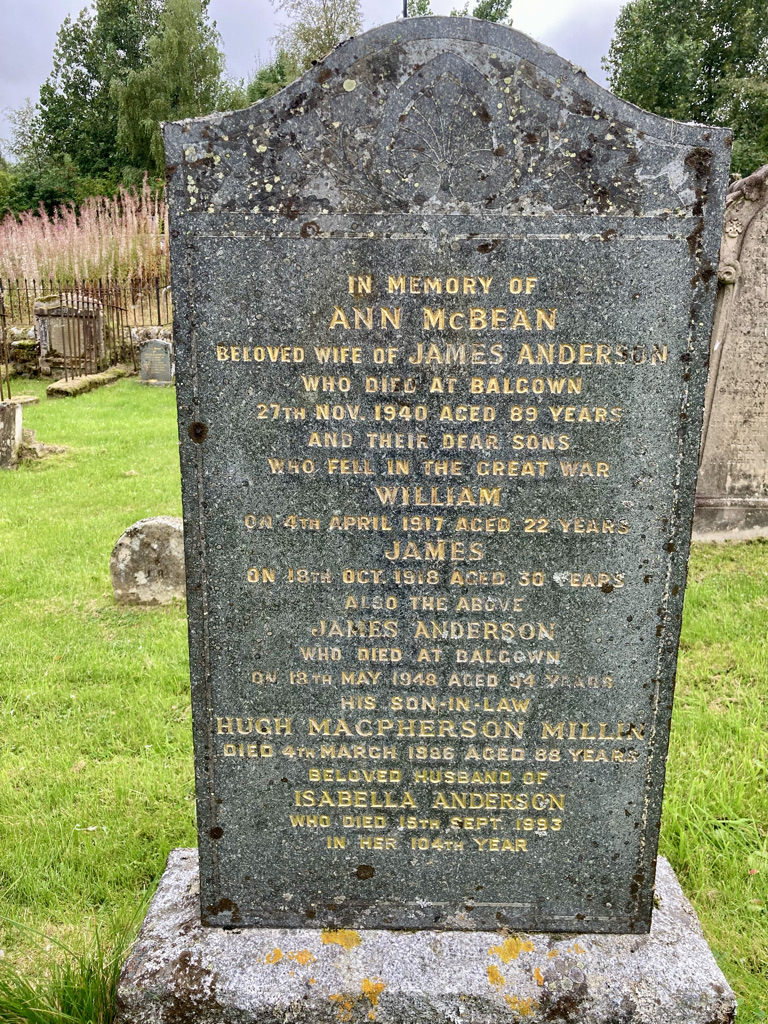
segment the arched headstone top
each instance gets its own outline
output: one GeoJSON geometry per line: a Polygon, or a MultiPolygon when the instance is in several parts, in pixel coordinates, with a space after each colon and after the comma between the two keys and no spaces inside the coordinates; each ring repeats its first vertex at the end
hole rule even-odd
{"type": "Polygon", "coordinates": [[[747,231],[752,219],[768,205],[768,165],[765,165],[749,176],[733,183],[727,193],[718,275],[720,281],[725,285],[735,284],[741,274],[740,258],[747,231]]]}
{"type": "Polygon", "coordinates": [[[627,216],[682,218],[703,200],[716,130],[664,120],[618,99],[552,51],[511,28],[468,18],[431,17],[382,26],[339,45],[322,61],[274,97],[234,113],[213,115],[165,127],[172,200],[204,224],[207,216],[237,215],[264,220],[278,230],[316,232],[328,228],[320,218],[335,214],[461,214],[627,216]]]}

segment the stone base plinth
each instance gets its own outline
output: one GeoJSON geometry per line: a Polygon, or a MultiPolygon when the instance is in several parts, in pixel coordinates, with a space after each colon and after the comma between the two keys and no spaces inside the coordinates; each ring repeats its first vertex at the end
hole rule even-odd
{"type": "Polygon", "coordinates": [[[693,526],[693,540],[701,542],[747,541],[759,538],[768,538],[768,500],[757,498],[751,499],[727,498],[721,499],[701,499],[697,498],[693,526]]]}
{"type": "Polygon", "coordinates": [[[366,1024],[488,1024],[520,1022],[535,1024],[728,1024],[734,1020],[736,999],[708,948],[697,919],[667,861],[659,858],[656,883],[657,903],[650,935],[565,935],[422,931],[414,932],[293,929],[212,929],[200,925],[197,854],[195,850],[174,850],[137,941],[123,969],[118,990],[119,1024],[366,1024]]]}

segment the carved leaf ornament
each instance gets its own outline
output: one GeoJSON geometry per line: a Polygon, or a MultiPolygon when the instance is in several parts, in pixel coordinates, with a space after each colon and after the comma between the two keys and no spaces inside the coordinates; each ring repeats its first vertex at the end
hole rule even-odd
{"type": "Polygon", "coordinates": [[[436,58],[409,79],[392,97],[382,119],[379,140],[384,152],[384,165],[391,172],[380,179],[380,188],[395,198],[421,206],[433,199],[443,202],[448,196],[460,202],[489,200],[503,190],[513,169],[514,146],[507,131],[502,142],[493,114],[496,104],[496,95],[476,69],[453,53],[445,53],[436,58]]]}
{"type": "MultiPolygon", "coordinates": [[[[475,33],[472,24],[449,24],[431,39],[426,60],[422,48],[394,41],[384,50],[374,47],[376,32],[367,35],[350,59],[342,59],[358,42],[345,45],[276,96],[244,110],[208,118],[197,143],[184,149],[190,208],[198,217],[225,212],[267,218],[278,232],[287,222],[309,223],[326,214],[463,213],[471,208],[527,215],[575,212],[596,215],[679,216],[691,199],[695,169],[685,164],[686,147],[674,135],[654,137],[622,119],[621,103],[595,102],[592,85],[575,71],[561,76],[501,46],[496,54],[480,44],[449,38],[456,33],[475,33]]],[[[422,31],[432,34],[445,19],[431,19],[422,31]]],[[[517,34],[505,29],[504,39],[513,42],[517,34]]]]}

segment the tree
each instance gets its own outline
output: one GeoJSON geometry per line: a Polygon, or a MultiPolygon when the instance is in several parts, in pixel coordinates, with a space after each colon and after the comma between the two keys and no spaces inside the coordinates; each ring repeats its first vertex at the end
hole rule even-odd
{"type": "Polygon", "coordinates": [[[246,90],[247,103],[253,103],[261,99],[270,98],[298,77],[299,73],[299,67],[291,54],[284,50],[279,50],[273,61],[257,66],[255,73],[248,83],[246,90]]]}
{"type": "Polygon", "coordinates": [[[732,157],[732,167],[739,176],[746,176],[768,162],[768,69],[765,61],[761,59],[758,74],[751,78],[727,80],[724,84],[718,111],[721,122],[731,127],[734,133],[734,141],[732,157]]]}
{"type": "Polygon", "coordinates": [[[175,120],[207,114],[214,110],[223,90],[224,57],[219,48],[220,38],[214,23],[210,24],[200,0],[167,0],[158,33],[148,41],[148,58],[145,68],[130,73],[124,85],[118,78],[113,82],[112,95],[118,106],[118,143],[135,165],[161,173],[164,166],[164,151],[160,127],[162,121],[175,120]]]}
{"type": "Polygon", "coordinates": [[[768,0],[674,0],[629,0],[619,14],[609,52],[603,63],[611,88],[621,97],[655,113],[678,119],[720,125],[731,123],[735,130],[734,168],[746,174],[768,159],[768,106],[766,102],[768,25],[768,0]]]}
{"type": "Polygon", "coordinates": [[[7,144],[7,151],[16,163],[25,163],[37,168],[41,168],[46,160],[47,154],[46,142],[39,112],[28,97],[20,108],[7,110],[6,114],[11,128],[11,137],[7,144]]]}
{"type": "Polygon", "coordinates": [[[431,7],[431,0],[407,0],[407,12],[409,17],[413,17],[428,16],[433,14],[431,7]]]}
{"type": "Polygon", "coordinates": [[[321,59],[343,40],[358,33],[362,27],[362,17],[360,0],[280,0],[274,4],[278,11],[285,12],[291,20],[290,24],[282,27],[280,34],[275,38],[278,48],[288,54],[301,71],[308,69],[313,63],[321,59]]]}
{"type": "Polygon", "coordinates": [[[148,38],[156,32],[163,0],[96,0],[90,8],[82,10],[76,19],[66,18],[58,33],[51,75],[40,89],[39,116],[49,155],[59,157],[67,154],[82,174],[88,175],[109,173],[119,164],[116,141],[117,107],[110,91],[113,80],[125,81],[131,70],[141,68],[148,58],[148,38]]]}
{"type": "Polygon", "coordinates": [[[68,155],[49,151],[43,129],[39,110],[28,98],[22,107],[7,112],[11,130],[11,138],[7,144],[7,150],[14,163],[0,160],[3,181],[0,190],[0,219],[9,210],[15,212],[38,207],[42,203],[50,214],[56,205],[63,203],[78,203],[94,190],[103,191],[108,189],[107,183],[82,176],[78,168],[68,155]]]}
{"type": "Polygon", "coordinates": [[[496,23],[511,25],[512,20],[509,14],[512,0],[480,0],[469,14],[469,5],[468,0],[462,9],[452,9],[449,16],[456,17],[472,17],[496,23]]]}

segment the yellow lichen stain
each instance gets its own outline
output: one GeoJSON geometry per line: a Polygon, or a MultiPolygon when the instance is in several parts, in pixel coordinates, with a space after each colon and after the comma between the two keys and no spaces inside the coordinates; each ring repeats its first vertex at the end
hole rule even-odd
{"type": "Polygon", "coordinates": [[[539,986],[543,986],[544,982],[543,976],[539,968],[537,966],[533,971],[533,975],[536,981],[539,986]]]}
{"type": "Polygon", "coordinates": [[[334,929],[323,929],[321,933],[321,940],[323,944],[337,944],[349,951],[361,945],[361,938],[359,934],[356,930],[334,929]]]}
{"type": "Polygon", "coordinates": [[[534,950],[534,944],[528,940],[521,940],[513,936],[505,940],[503,944],[499,946],[494,946],[489,949],[489,954],[498,956],[501,961],[505,964],[509,964],[512,960],[516,960],[521,952],[529,952],[534,950]]]}
{"type": "Polygon", "coordinates": [[[382,991],[386,988],[386,984],[379,978],[370,979],[365,977],[361,984],[362,993],[367,998],[371,1005],[371,1009],[368,1013],[368,1018],[372,1021],[376,1021],[376,1014],[375,1009],[379,1001],[379,997],[382,991]]]}
{"type": "Polygon", "coordinates": [[[585,948],[580,946],[577,941],[571,948],[571,952],[575,954],[580,954],[586,952],[585,948]]]}
{"type": "Polygon", "coordinates": [[[503,998],[513,1010],[522,1017],[528,1016],[533,1012],[537,1005],[536,1001],[529,997],[522,999],[516,996],[507,995],[503,998]]]}
{"type": "Polygon", "coordinates": [[[553,958],[558,956],[559,954],[559,950],[555,949],[551,949],[547,954],[548,959],[549,958],[553,958]]]}
{"type": "Polygon", "coordinates": [[[302,949],[295,951],[289,951],[286,955],[287,959],[294,961],[302,966],[304,966],[312,962],[315,962],[317,958],[307,949],[302,949]]]}
{"type": "Polygon", "coordinates": [[[487,969],[488,979],[490,984],[498,988],[502,988],[505,984],[505,979],[498,969],[495,965],[489,965],[487,969]]]}
{"type": "Polygon", "coordinates": [[[337,1018],[341,1022],[347,1022],[352,1020],[353,1003],[351,999],[347,998],[342,994],[332,994],[329,998],[331,1002],[337,1004],[334,1008],[337,1018]]]}
{"type": "Polygon", "coordinates": [[[370,979],[365,977],[360,985],[363,993],[368,999],[374,1009],[378,1003],[381,992],[386,988],[386,984],[379,978],[370,979]]]}
{"type": "Polygon", "coordinates": [[[276,964],[283,959],[283,953],[281,949],[275,948],[272,952],[265,957],[265,962],[269,964],[276,964]]]}
{"type": "Polygon", "coordinates": [[[308,979],[308,984],[312,985],[317,983],[315,978],[314,977],[310,977],[312,978],[308,979]]]}

